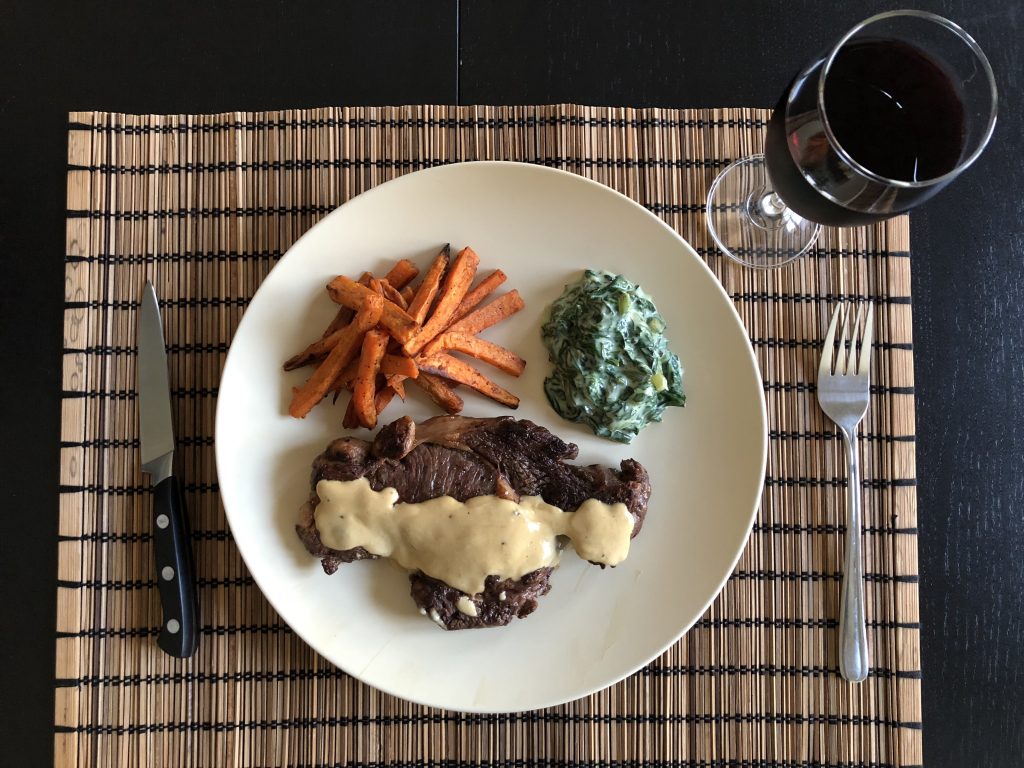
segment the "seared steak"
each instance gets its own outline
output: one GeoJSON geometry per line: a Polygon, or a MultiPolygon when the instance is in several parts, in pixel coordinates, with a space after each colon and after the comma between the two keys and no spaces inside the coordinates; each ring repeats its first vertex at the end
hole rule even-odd
{"type": "MultiPolygon", "coordinates": [[[[336,439],[314,460],[311,479],[312,496],[303,508],[296,531],[310,553],[320,558],[325,572],[332,574],[340,564],[375,557],[364,549],[336,550],[324,546],[315,524],[316,486],[320,480],[350,481],[365,477],[373,489],[395,488],[401,501],[417,504],[446,494],[461,502],[477,496],[495,495],[516,500],[525,495],[540,496],[544,501],[569,512],[591,498],[610,504],[622,502],[636,518],[632,537],[640,533],[651,490],[647,471],[636,461],[625,459],[617,470],[595,465],[578,467],[565,462],[576,457],[579,449],[530,421],[508,417],[477,419],[458,416],[439,416],[417,425],[407,416],[383,427],[372,443],[352,437],[336,439]]],[[[538,597],[547,593],[551,569],[545,567],[514,581],[489,577],[484,592],[474,598],[476,617],[456,609],[461,592],[420,572],[411,575],[413,599],[422,610],[448,629],[506,625],[514,617],[523,617],[535,610],[538,597]]]]}
{"type": "Polygon", "coordinates": [[[472,598],[477,615],[472,617],[458,610],[458,603],[463,594],[445,583],[419,572],[410,575],[412,597],[424,615],[428,616],[441,626],[449,630],[507,625],[514,618],[525,618],[538,607],[538,599],[550,590],[549,578],[553,568],[542,568],[527,574],[517,580],[509,579],[501,580],[496,576],[487,577],[484,591],[472,598]]]}

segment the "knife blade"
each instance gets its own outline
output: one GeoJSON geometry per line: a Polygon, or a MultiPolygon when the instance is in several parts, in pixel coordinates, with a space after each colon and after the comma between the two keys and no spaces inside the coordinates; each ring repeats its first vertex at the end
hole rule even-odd
{"type": "Polygon", "coordinates": [[[175,442],[173,428],[167,358],[159,306],[154,286],[148,280],[141,294],[137,333],[137,376],[142,470],[149,474],[153,489],[153,535],[157,582],[163,614],[163,619],[157,641],[159,647],[172,656],[186,658],[196,652],[198,637],[198,615],[190,532],[187,510],[180,480],[174,473],[175,442]]]}

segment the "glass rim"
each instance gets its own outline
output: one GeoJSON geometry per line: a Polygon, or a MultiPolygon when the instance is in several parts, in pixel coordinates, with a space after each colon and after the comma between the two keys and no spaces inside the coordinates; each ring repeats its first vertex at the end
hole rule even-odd
{"type": "Polygon", "coordinates": [[[923,188],[952,180],[975,161],[986,147],[994,131],[997,115],[998,91],[993,71],[987,57],[973,37],[957,24],[942,16],[930,12],[910,9],[883,12],[865,19],[848,31],[831,49],[819,75],[817,93],[817,106],[826,135],[831,145],[845,162],[867,178],[896,188],[923,188]],[[939,24],[955,34],[967,45],[980,63],[989,85],[992,102],[988,122],[982,136],[973,152],[949,171],[942,175],[921,181],[911,181],[891,179],[870,170],[855,160],[840,143],[832,130],[825,107],[825,82],[837,55],[852,37],[874,23],[897,17],[914,17],[939,24]]]}

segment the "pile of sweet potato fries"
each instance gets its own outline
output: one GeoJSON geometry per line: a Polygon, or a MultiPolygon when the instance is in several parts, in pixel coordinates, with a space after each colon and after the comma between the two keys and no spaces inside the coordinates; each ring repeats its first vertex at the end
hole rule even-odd
{"type": "Polygon", "coordinates": [[[467,246],[452,261],[447,244],[433,261],[416,288],[411,285],[420,272],[409,260],[402,259],[382,278],[365,272],[357,282],[341,275],[326,285],[329,296],[341,309],[319,339],[283,364],[286,371],[312,365],[316,369],[303,386],[295,388],[289,411],[295,418],[304,418],[327,394],[352,391],[343,426],[374,428],[381,412],[396,395],[404,401],[406,381],[420,388],[448,414],[461,413],[464,400],[454,391],[461,383],[510,408],[516,408],[520,400],[465,361],[449,353],[461,353],[517,377],[522,373],[526,361],[506,348],[477,337],[479,333],[524,308],[524,302],[515,289],[484,306],[479,306],[507,278],[499,268],[471,288],[479,265],[479,256],[467,246]]]}

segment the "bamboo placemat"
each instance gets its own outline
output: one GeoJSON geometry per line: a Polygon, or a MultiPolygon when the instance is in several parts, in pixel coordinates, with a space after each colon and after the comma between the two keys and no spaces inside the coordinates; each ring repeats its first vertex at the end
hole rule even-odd
{"type": "Polygon", "coordinates": [[[866,229],[826,230],[814,254],[778,272],[737,268],[714,252],[702,221],[705,190],[723,163],[760,149],[766,110],[646,110],[552,106],[359,108],[190,116],[133,116],[89,112],[70,115],[55,755],[58,766],[618,766],[634,765],[757,768],[914,766],[921,763],[913,390],[908,230],[905,218],[866,229]],[[771,435],[768,476],[753,535],[731,580],[700,622],[664,656],[627,680],[587,699],[548,710],[494,717],[425,709],[371,690],[323,661],[283,624],[255,587],[232,541],[218,497],[212,438],[218,381],[231,336],[249,300],[282,253],[315,221],[353,196],[393,177],[441,163],[486,158],[544,163],[599,180],[640,201],[679,231],[706,258],[732,297],[750,332],[765,380],[771,435]],[[150,540],[150,493],[139,472],[134,364],[137,299],[144,277],[153,279],[162,298],[178,439],[192,519],[203,624],[200,651],[189,661],[173,661],[154,646],[159,613],[150,540]],[[836,431],[816,406],[814,375],[826,318],[839,297],[872,298],[877,307],[873,397],[863,431],[866,563],[871,675],[862,686],[848,686],[838,676],[836,648],[846,469],[836,431]]]}

